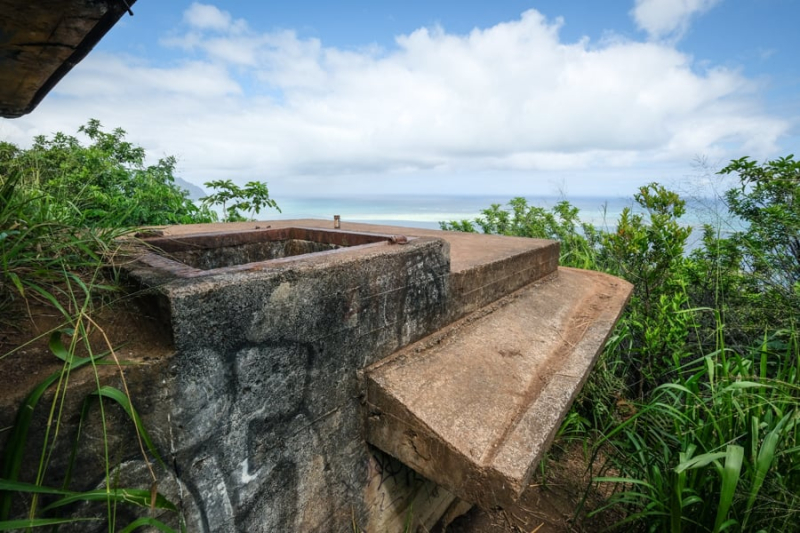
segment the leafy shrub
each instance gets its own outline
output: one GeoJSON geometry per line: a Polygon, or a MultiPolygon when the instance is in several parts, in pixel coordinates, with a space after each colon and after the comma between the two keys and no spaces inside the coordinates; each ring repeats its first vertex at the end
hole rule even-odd
{"type": "Polygon", "coordinates": [[[744,158],[730,162],[719,174],[739,176],[740,184],[724,195],[730,212],[740,219],[742,229],[725,234],[721,229],[705,225],[700,246],[687,255],[686,242],[692,230],[678,222],[686,207],[680,196],[655,183],[642,187],[634,197],[641,210],[625,209],[613,230],[595,229],[580,223],[577,209],[565,203],[550,212],[515,198],[506,210],[494,204],[474,221],[441,223],[442,229],[561,239],[563,264],[606,271],[635,283],[634,294],[560,434],[570,438],[595,437],[592,457],[608,456],[616,474],[596,479],[615,482],[621,490],[610,498],[609,505],[622,506],[628,513],[623,523],[648,531],[795,531],[800,505],[800,339],[796,328],[800,298],[800,164],[790,156],[760,164],[744,158]]]}
{"type": "Polygon", "coordinates": [[[441,222],[440,227],[445,230],[468,232],[476,232],[477,225],[483,233],[558,240],[561,245],[561,265],[583,268],[592,268],[594,263],[593,254],[593,243],[598,233],[593,227],[579,221],[579,210],[566,201],[561,201],[549,211],[543,208],[530,205],[525,198],[516,197],[508,202],[510,210],[503,209],[500,204],[493,204],[487,209],[482,210],[482,216],[472,221],[468,220],[441,222]]]}
{"type": "Polygon", "coordinates": [[[119,254],[122,246],[117,238],[140,226],[213,222],[218,219],[211,206],[222,203],[227,221],[244,220],[239,210],[258,214],[263,207],[277,207],[264,183],[253,181],[241,189],[229,180],[210,182],[206,185],[220,190],[209,196],[198,206],[189,199],[188,193],[175,183],[175,157],[165,157],[153,165],[147,165],[145,150],[128,142],[122,129],[105,132],[97,120],[91,120],[78,130],[90,140],[86,147],[74,136],[57,133],[51,137],[37,136],[31,148],[23,150],[9,143],[0,143],[0,302],[7,304],[13,296],[33,297],[55,305],[66,316],[70,316],[69,297],[63,297],[65,279],[71,276],[77,285],[95,294],[114,289],[113,284],[104,283],[98,274],[112,256],[119,254]]]}
{"type": "Polygon", "coordinates": [[[76,137],[57,133],[50,138],[37,136],[31,149],[23,150],[7,144],[0,148],[0,154],[5,155],[1,164],[3,176],[13,170],[21,174],[18,185],[26,191],[36,193],[40,207],[46,203],[52,212],[58,211],[60,220],[79,226],[127,227],[215,221],[214,212],[197,206],[188,197],[188,193],[174,183],[175,158],[170,156],[159,160],[155,165],[145,165],[145,150],[124,140],[125,132],[119,128],[109,133],[102,130],[98,120],[91,120],[78,131],[85,134],[92,143],[84,147],[76,137]]]}
{"type": "Polygon", "coordinates": [[[737,159],[721,170],[719,174],[739,176],[739,186],[726,191],[725,198],[730,212],[740,218],[742,229],[723,236],[715,228],[705,227],[703,246],[691,255],[687,275],[691,285],[692,297],[698,305],[713,306],[719,310],[724,318],[728,340],[745,347],[751,339],[764,331],[792,327],[800,307],[800,163],[790,156],[760,164],[745,158],[737,159]]]}
{"type": "Polygon", "coordinates": [[[30,149],[23,150],[9,143],[0,143],[0,299],[7,306],[12,297],[35,298],[55,307],[68,319],[73,313],[74,289],[95,296],[116,288],[102,279],[102,269],[121,249],[122,243],[117,239],[139,225],[212,221],[216,216],[206,208],[198,208],[187,198],[187,193],[175,185],[173,175],[175,160],[170,157],[161,160],[155,165],[145,166],[145,151],[124,140],[125,131],[118,129],[110,133],[103,131],[98,121],[91,120],[79,129],[92,143],[84,147],[75,137],[57,133],[50,138],[38,136],[30,149]]]}
{"type": "Polygon", "coordinates": [[[203,184],[215,190],[215,192],[201,199],[201,203],[205,207],[220,205],[225,215],[223,220],[227,222],[246,221],[246,217],[239,210],[258,215],[263,207],[276,208],[280,213],[280,209],[274,199],[270,199],[268,189],[265,183],[254,181],[248,182],[244,188],[237,186],[230,180],[216,180],[203,184]]]}
{"type": "Polygon", "coordinates": [[[636,396],[641,397],[651,388],[665,379],[674,363],[685,355],[684,343],[694,323],[691,315],[682,312],[689,307],[683,276],[684,251],[691,229],[680,224],[679,219],[685,212],[685,202],[674,193],[655,182],[640,189],[633,197],[645,213],[636,214],[629,208],[623,209],[615,231],[603,233],[598,253],[603,270],[622,277],[634,284],[634,293],[620,329],[628,340],[625,344],[629,386],[636,386],[636,396]]]}
{"type": "Polygon", "coordinates": [[[747,230],[735,233],[744,249],[743,268],[756,277],[766,290],[773,290],[789,295],[795,295],[800,281],[800,163],[790,155],[760,165],[746,157],[733,161],[719,172],[726,175],[738,174],[741,186],[727,191],[725,195],[729,210],[747,223],[747,230]]]}

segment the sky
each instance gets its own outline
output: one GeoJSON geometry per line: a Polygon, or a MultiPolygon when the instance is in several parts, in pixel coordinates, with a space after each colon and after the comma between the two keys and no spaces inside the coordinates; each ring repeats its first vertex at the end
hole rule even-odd
{"type": "Polygon", "coordinates": [[[707,181],[698,161],[713,169],[742,156],[763,160],[793,153],[800,137],[800,69],[794,55],[800,47],[800,33],[792,26],[800,17],[798,0],[712,0],[394,1],[203,2],[138,0],[133,6],[134,16],[124,16],[82,63],[76,66],[29,116],[0,120],[0,139],[27,147],[35,134],[74,133],[92,117],[109,129],[123,127],[130,141],[145,148],[150,158],[177,156],[179,177],[198,185],[210,180],[267,181],[273,198],[304,196],[481,194],[594,196],[627,195],[648,182],[707,181]]]}

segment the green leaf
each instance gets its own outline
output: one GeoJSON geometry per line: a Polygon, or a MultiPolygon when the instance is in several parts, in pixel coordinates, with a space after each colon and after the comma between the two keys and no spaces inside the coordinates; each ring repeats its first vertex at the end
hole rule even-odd
{"type": "Polygon", "coordinates": [[[55,494],[68,495],[73,492],[65,490],[42,486],[34,484],[0,478],[0,490],[28,493],[51,494],[55,494]]]}
{"type": "Polygon", "coordinates": [[[57,331],[52,333],[49,339],[48,346],[53,354],[59,359],[68,363],[73,356],[65,347],[61,339],[62,331],[57,331]]]}
{"type": "Polygon", "coordinates": [[[708,453],[699,455],[679,464],[675,469],[676,473],[680,473],[690,469],[702,468],[713,462],[726,457],[727,452],[717,452],[713,453],[708,453]]]}
{"type": "Polygon", "coordinates": [[[121,391],[113,387],[108,386],[104,386],[93,394],[111,399],[118,403],[125,411],[134,422],[144,443],[149,451],[164,468],[167,468],[156,448],[149,436],[140,417],[132,405],[129,398],[121,391]]]}
{"type": "Polygon", "coordinates": [[[25,292],[23,284],[18,275],[14,272],[9,271],[5,274],[9,277],[19,293],[24,299],[25,296],[25,292]]]}
{"type": "Polygon", "coordinates": [[[33,519],[0,521],[0,531],[12,531],[25,529],[35,527],[40,527],[94,521],[102,520],[99,518],[37,518],[33,519]]]}
{"type": "Polygon", "coordinates": [[[64,316],[70,316],[70,315],[52,293],[38,285],[33,283],[27,283],[28,287],[32,290],[40,295],[64,316]]]}
{"type": "Polygon", "coordinates": [[[727,445],[726,450],[725,462],[722,472],[722,482],[717,510],[717,514],[715,522],[714,533],[718,533],[731,525],[726,519],[731,506],[740,477],[741,470],[744,453],[744,448],[737,445],[727,445]]]}
{"type": "Polygon", "coordinates": [[[126,503],[147,508],[153,507],[173,511],[177,511],[176,506],[160,494],[156,494],[156,500],[154,506],[151,500],[151,494],[150,490],[137,489],[96,489],[91,491],[71,493],[60,499],[52,503],[43,509],[44,512],[78,502],[91,501],[109,501],[119,503],[126,503]]]}
{"type": "Polygon", "coordinates": [[[175,533],[175,530],[162,522],[153,518],[147,517],[141,517],[131,523],[118,533],[130,533],[139,528],[150,526],[166,533],[175,533]]]}

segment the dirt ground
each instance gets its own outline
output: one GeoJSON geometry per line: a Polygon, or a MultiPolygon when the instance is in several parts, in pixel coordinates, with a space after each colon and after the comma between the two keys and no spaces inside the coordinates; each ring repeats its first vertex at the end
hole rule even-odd
{"type": "Polygon", "coordinates": [[[617,511],[604,511],[595,516],[588,518],[587,514],[602,507],[608,494],[593,486],[587,491],[593,473],[588,470],[587,457],[581,445],[574,443],[563,448],[555,444],[542,468],[536,475],[516,506],[510,509],[487,511],[474,507],[466,514],[458,518],[446,529],[447,533],[586,533],[606,530],[622,518],[617,511]]]}
{"type": "MultiPolygon", "coordinates": [[[[19,398],[31,390],[48,375],[62,368],[62,362],[54,356],[49,346],[51,332],[57,329],[68,329],[76,326],[66,322],[64,316],[51,306],[42,304],[32,299],[25,305],[18,301],[0,314],[0,389],[4,398],[19,398]]],[[[120,359],[130,361],[145,361],[162,357],[170,353],[171,347],[156,317],[148,316],[140,306],[123,302],[91,314],[95,323],[84,321],[83,326],[91,332],[90,339],[95,354],[107,351],[109,345],[114,347],[120,359]]],[[[85,347],[78,346],[76,355],[83,356],[87,353],[85,347]]],[[[70,338],[62,335],[63,344],[69,344],[70,338]]]]}

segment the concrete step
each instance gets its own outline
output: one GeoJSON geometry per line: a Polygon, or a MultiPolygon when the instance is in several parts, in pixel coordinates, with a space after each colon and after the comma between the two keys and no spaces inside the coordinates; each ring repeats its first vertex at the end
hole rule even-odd
{"type": "Polygon", "coordinates": [[[601,273],[559,267],[558,272],[481,309],[362,371],[366,393],[366,440],[463,499],[486,508],[505,507],[518,499],[586,378],[631,293],[632,284],[601,273]]]}

